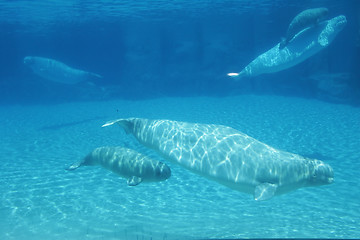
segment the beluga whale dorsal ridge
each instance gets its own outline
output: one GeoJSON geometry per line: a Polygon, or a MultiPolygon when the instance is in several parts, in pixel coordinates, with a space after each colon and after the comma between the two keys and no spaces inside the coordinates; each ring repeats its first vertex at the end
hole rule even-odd
{"type": "Polygon", "coordinates": [[[314,26],[305,28],[295,35],[284,48],[280,49],[280,43],[277,44],[269,50],[257,57],[240,72],[236,73],[228,73],[227,75],[237,80],[238,80],[244,77],[254,77],[262,74],[278,72],[292,67],[304,61],[328,46],[333,41],[337,35],[345,26],[347,22],[346,17],[342,15],[340,15],[329,20],[321,22],[314,26]]]}
{"type": "Polygon", "coordinates": [[[156,120],[136,118],[128,118],[107,122],[103,127],[111,126],[116,123],[123,127],[127,133],[134,135],[139,142],[156,151],[166,159],[202,176],[236,190],[254,195],[255,200],[266,200],[278,195],[303,187],[330,184],[333,180],[333,170],[329,165],[319,160],[306,158],[299,155],[275,149],[233,128],[221,125],[191,123],[166,120],[156,120]]]}
{"type": "Polygon", "coordinates": [[[305,10],[296,15],[289,25],[288,30],[287,28],[286,38],[280,43],[279,48],[282,49],[286,46],[293,37],[302,30],[306,29],[305,28],[314,26],[324,20],[325,20],[325,18],[328,14],[328,9],[323,7],[321,8],[314,8],[305,10]]]}
{"type": "Polygon", "coordinates": [[[89,81],[89,82],[103,78],[101,75],[94,73],[85,71],[78,69],[73,68],[59,61],[52,59],[42,57],[32,56],[26,56],[24,59],[24,64],[31,68],[33,72],[44,79],[60,83],[67,84],[76,84],[85,81],[89,81]]]}
{"type": "Polygon", "coordinates": [[[163,181],[167,179],[171,176],[171,170],[167,165],[159,161],[154,160],[132,149],[121,147],[100,147],[95,149],[80,161],[74,163],[65,170],[74,170],[82,166],[90,166],[99,165],[109,170],[122,177],[127,179],[127,184],[130,186],[135,186],[143,182],[152,182],[163,181]]]}

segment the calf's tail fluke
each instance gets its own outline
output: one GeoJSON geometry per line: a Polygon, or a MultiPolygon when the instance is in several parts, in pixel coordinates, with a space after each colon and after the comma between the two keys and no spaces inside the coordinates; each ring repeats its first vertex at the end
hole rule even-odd
{"type": "Polygon", "coordinates": [[[80,167],[83,162],[84,161],[79,161],[72,164],[72,165],[64,169],[70,171],[71,171],[76,169],[80,167]]]}

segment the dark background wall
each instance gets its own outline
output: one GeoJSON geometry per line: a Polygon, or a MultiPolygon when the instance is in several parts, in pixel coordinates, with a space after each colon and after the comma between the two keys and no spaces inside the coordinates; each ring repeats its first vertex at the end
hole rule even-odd
{"type": "MultiPolygon", "coordinates": [[[[26,25],[7,21],[0,21],[0,103],[23,103],[75,101],[82,100],[105,100],[115,98],[140,99],[167,96],[225,96],[243,93],[293,95],[351,104],[359,104],[360,81],[359,66],[360,51],[359,4],[355,1],[345,1],[341,7],[329,7],[331,17],[343,14],[348,18],[348,24],[329,47],[306,61],[290,69],[274,74],[265,75],[235,83],[225,75],[229,72],[239,71],[257,56],[275,45],[285,34],[288,24],[295,15],[307,7],[303,6],[284,6],[237,12],[224,13],[213,10],[206,14],[199,15],[185,11],[159,12],[145,18],[117,17],[110,21],[102,19],[90,19],[83,21],[58,21],[40,30],[29,29],[26,25]],[[100,83],[71,86],[46,81],[33,74],[23,63],[23,58],[28,55],[43,56],[59,60],[73,67],[101,74],[105,77],[100,83]]],[[[314,7],[317,2],[307,1],[309,7],[314,7]]]]}

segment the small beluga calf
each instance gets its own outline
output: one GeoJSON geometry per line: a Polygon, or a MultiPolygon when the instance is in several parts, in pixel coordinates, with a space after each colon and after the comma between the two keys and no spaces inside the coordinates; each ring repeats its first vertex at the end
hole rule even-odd
{"type": "Polygon", "coordinates": [[[82,166],[90,166],[99,165],[127,179],[127,184],[130,186],[135,186],[143,182],[155,182],[167,180],[171,175],[171,170],[167,165],[159,161],[154,160],[146,156],[131,149],[120,147],[99,147],[90,152],[86,157],[67,168],[67,170],[74,170],[82,166]]]}
{"type": "Polygon", "coordinates": [[[289,25],[287,30],[286,37],[280,44],[278,48],[283,49],[295,35],[306,28],[315,26],[325,19],[325,18],[328,14],[328,9],[323,7],[319,8],[315,8],[307,9],[301,12],[297,15],[294,18],[289,25]]]}
{"type": "Polygon", "coordinates": [[[278,195],[303,187],[325,185],[333,182],[333,170],[329,165],[319,160],[306,158],[299,155],[275,149],[237,130],[227,126],[210,124],[202,124],[182,122],[167,120],[155,120],[136,118],[112,120],[102,126],[106,127],[116,123],[123,127],[127,133],[132,133],[139,142],[156,151],[166,159],[202,176],[236,190],[254,195],[255,200],[266,200],[278,195]]]}

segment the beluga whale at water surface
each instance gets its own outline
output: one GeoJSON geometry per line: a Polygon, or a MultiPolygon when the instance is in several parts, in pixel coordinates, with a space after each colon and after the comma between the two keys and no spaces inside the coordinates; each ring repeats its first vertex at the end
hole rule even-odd
{"type": "Polygon", "coordinates": [[[74,170],[82,166],[90,166],[99,165],[127,179],[127,184],[130,186],[135,186],[143,182],[154,182],[166,180],[171,176],[171,170],[167,165],[159,161],[154,160],[129,148],[117,147],[99,147],[90,152],[86,157],[70,166],[65,170],[74,170]]]}
{"type": "Polygon", "coordinates": [[[328,46],[345,26],[347,22],[346,17],[342,15],[340,15],[329,20],[321,22],[313,26],[305,28],[298,33],[288,42],[284,48],[280,49],[279,47],[281,43],[276,44],[273,48],[262,54],[257,57],[240,72],[236,73],[228,73],[227,75],[234,78],[234,80],[238,80],[244,77],[254,77],[262,74],[279,72],[299,64],[328,46]]]}
{"type": "Polygon", "coordinates": [[[254,195],[255,200],[266,200],[278,195],[303,187],[325,185],[333,182],[333,170],[329,165],[319,160],[306,158],[299,155],[275,149],[233,128],[221,125],[192,123],[164,120],[155,120],[136,118],[112,120],[102,126],[106,127],[116,123],[123,127],[127,133],[131,133],[139,142],[156,151],[166,159],[179,165],[195,173],[236,190],[254,195]]]}
{"type": "Polygon", "coordinates": [[[103,78],[98,74],[85,71],[73,68],[59,61],[52,59],[42,57],[32,56],[28,56],[24,58],[24,64],[31,68],[33,72],[44,79],[60,83],[67,84],[74,84],[85,81],[89,81],[89,82],[103,78]]]}

